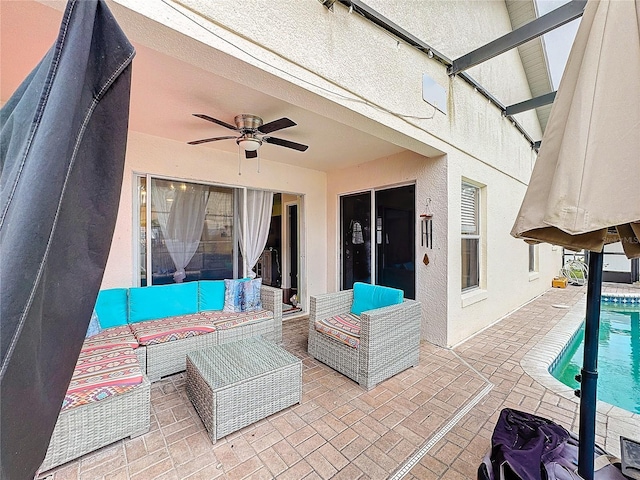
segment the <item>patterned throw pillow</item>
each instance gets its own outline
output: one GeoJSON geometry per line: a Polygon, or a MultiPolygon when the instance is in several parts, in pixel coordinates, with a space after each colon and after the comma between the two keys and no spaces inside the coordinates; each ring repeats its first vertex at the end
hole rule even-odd
{"type": "Polygon", "coordinates": [[[245,282],[243,286],[244,290],[244,303],[242,311],[254,311],[262,309],[262,305],[260,293],[261,288],[262,284],[262,278],[257,278],[247,282],[245,282]]]}
{"type": "Polygon", "coordinates": [[[96,311],[94,308],[89,324],[88,329],[86,333],[85,338],[89,338],[95,335],[100,333],[102,331],[96,311]]]}
{"type": "Polygon", "coordinates": [[[254,311],[262,309],[260,293],[262,282],[261,278],[250,280],[246,278],[235,280],[224,280],[225,284],[225,299],[223,312],[237,312],[254,311]]]}
{"type": "Polygon", "coordinates": [[[223,311],[228,312],[243,312],[244,296],[244,284],[248,282],[248,279],[229,280],[225,278],[225,297],[223,311]]]}

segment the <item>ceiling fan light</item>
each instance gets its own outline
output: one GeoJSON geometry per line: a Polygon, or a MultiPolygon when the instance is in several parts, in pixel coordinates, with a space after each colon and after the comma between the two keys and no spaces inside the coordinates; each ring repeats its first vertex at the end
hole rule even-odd
{"type": "Polygon", "coordinates": [[[260,147],[262,142],[259,140],[255,138],[245,138],[238,140],[238,145],[239,145],[246,151],[255,151],[260,147]]]}

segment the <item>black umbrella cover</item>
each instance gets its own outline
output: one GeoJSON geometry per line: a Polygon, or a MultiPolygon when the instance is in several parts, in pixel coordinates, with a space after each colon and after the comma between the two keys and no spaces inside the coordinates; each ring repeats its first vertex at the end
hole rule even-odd
{"type": "Polygon", "coordinates": [[[2,479],[20,480],[33,478],[44,458],[88,325],[102,279],[113,235],[121,190],[128,123],[131,66],[134,50],[103,2],[96,0],[71,0],[67,5],[58,37],[54,45],[1,110],[0,155],[0,324],[1,355],[0,376],[0,475],[2,479]]]}

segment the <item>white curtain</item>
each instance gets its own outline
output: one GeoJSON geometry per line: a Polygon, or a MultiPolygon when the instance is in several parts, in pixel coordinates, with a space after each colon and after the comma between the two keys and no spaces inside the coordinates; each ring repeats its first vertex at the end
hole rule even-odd
{"type": "Polygon", "coordinates": [[[236,222],[238,226],[239,237],[242,254],[249,268],[249,276],[253,279],[256,275],[253,269],[262,253],[266,245],[270,226],[273,202],[273,192],[262,191],[258,190],[247,190],[246,209],[246,223],[243,208],[237,208],[240,215],[240,221],[236,222]]]}
{"type": "Polygon", "coordinates": [[[176,189],[166,188],[152,181],[152,192],[151,196],[153,208],[157,213],[160,226],[167,249],[174,263],[176,270],[173,276],[176,283],[182,282],[186,277],[185,268],[194,255],[199,245],[203,230],[207,203],[209,196],[209,187],[205,185],[183,184],[176,189]]]}

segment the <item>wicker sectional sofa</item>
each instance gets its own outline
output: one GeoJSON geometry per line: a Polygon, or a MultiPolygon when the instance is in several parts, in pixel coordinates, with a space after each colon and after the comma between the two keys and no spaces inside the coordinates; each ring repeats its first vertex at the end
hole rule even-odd
{"type": "Polygon", "coordinates": [[[186,369],[186,353],[199,349],[259,335],[276,343],[282,343],[282,290],[266,286],[260,286],[261,309],[243,312],[228,312],[224,310],[226,288],[224,280],[191,282],[179,284],[104,290],[100,292],[95,308],[102,327],[128,326],[140,344],[137,351],[146,366],[145,373],[151,382],[186,369]]]}
{"type": "Polygon", "coordinates": [[[187,353],[209,346],[257,336],[280,344],[282,340],[282,298],[280,289],[258,285],[260,301],[251,311],[231,312],[224,310],[228,284],[223,281],[200,281],[180,284],[122,289],[103,290],[99,294],[95,310],[103,331],[85,340],[67,395],[53,433],[41,471],[45,471],[121,439],[140,435],[148,431],[150,426],[150,383],[165,376],[185,370],[187,353]]]}

